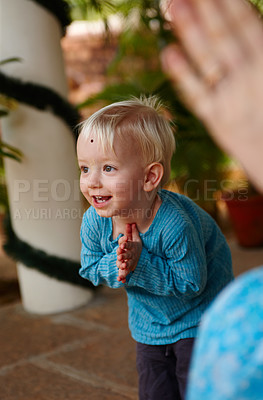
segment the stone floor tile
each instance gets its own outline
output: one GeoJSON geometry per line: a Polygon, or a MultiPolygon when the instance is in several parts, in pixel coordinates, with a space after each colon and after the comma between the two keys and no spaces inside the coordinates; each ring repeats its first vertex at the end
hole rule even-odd
{"type": "Polygon", "coordinates": [[[78,310],[73,313],[76,317],[106,325],[115,329],[125,328],[128,329],[128,316],[127,297],[126,293],[124,289],[113,289],[106,287],[101,287],[96,291],[93,300],[84,308],[78,310]]]}
{"type": "Polygon", "coordinates": [[[76,371],[86,374],[90,374],[96,377],[97,380],[103,382],[103,381],[112,382],[116,385],[120,385],[127,388],[131,388],[132,391],[137,390],[137,382],[136,359],[135,343],[131,337],[128,330],[117,330],[113,332],[102,332],[89,338],[82,346],[70,351],[61,353],[48,357],[49,361],[62,366],[68,366],[76,371]]]}
{"type": "Polygon", "coordinates": [[[58,372],[58,373],[51,372],[42,369],[34,365],[28,365],[16,367],[3,376],[0,375],[1,400],[130,400],[130,398],[122,394],[115,393],[107,389],[96,387],[81,381],[64,376],[58,372]]]}
{"type": "Polygon", "coordinates": [[[16,305],[9,305],[4,307],[0,307],[0,357],[0,368],[6,365],[12,364],[32,356],[51,351],[67,343],[87,337],[87,331],[66,325],[52,323],[50,317],[31,314],[25,312],[20,304],[16,305]]]}

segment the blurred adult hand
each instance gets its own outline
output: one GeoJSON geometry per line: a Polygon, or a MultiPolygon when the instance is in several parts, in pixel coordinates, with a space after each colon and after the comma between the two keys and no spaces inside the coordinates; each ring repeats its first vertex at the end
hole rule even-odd
{"type": "Polygon", "coordinates": [[[166,47],[161,55],[163,67],[170,77],[188,107],[204,122],[208,129],[219,145],[228,153],[239,160],[256,186],[263,191],[263,113],[261,109],[263,104],[263,23],[251,5],[244,0],[171,0],[169,8],[169,12],[172,26],[180,43],[166,47]]]}

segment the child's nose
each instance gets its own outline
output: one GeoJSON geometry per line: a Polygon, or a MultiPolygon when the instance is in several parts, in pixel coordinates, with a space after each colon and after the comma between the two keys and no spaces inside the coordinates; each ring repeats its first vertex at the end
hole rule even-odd
{"type": "Polygon", "coordinates": [[[91,171],[88,178],[88,187],[91,188],[101,187],[100,173],[96,171],[91,171]]]}

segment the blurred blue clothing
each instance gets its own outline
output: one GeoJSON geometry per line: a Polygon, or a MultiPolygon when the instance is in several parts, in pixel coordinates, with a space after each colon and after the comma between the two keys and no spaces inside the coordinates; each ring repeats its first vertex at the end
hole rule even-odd
{"type": "Polygon", "coordinates": [[[116,264],[116,251],[118,247],[118,239],[112,240],[112,218],[104,218],[99,216],[93,207],[89,208],[83,216],[81,231],[81,239],[82,243],[80,276],[89,280],[95,285],[104,284],[112,288],[125,287],[128,296],[129,316],[129,325],[132,336],[136,341],[144,344],[161,345],[173,343],[181,339],[196,337],[197,330],[202,314],[215,297],[233,278],[231,256],[229,248],[223,235],[214,220],[191,200],[185,196],[167,191],[162,189],[159,193],[162,203],[152,223],[147,232],[140,234],[143,246],[141,256],[134,272],[128,275],[125,285],[117,281],[118,271],[116,264]]]}
{"type": "Polygon", "coordinates": [[[198,332],[198,338],[194,349],[189,382],[187,400],[263,400],[263,266],[243,274],[239,277],[221,293],[205,314],[198,332]]]}

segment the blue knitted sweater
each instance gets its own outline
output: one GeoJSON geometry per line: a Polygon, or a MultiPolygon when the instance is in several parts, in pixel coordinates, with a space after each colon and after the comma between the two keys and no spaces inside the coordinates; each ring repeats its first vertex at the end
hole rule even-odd
{"type": "Polygon", "coordinates": [[[142,252],[134,273],[129,274],[125,284],[117,281],[118,271],[116,264],[118,240],[121,235],[113,241],[112,236],[112,218],[104,218],[99,216],[92,206],[84,213],[81,230],[81,239],[82,243],[80,276],[89,280],[95,285],[104,284],[112,288],[125,287],[128,296],[129,316],[129,325],[132,336],[138,342],[155,345],[173,343],[184,338],[195,337],[202,314],[215,297],[233,278],[231,256],[230,251],[223,235],[213,219],[192,201],[185,196],[170,192],[162,189],[159,193],[162,203],[149,229],[144,233],[140,235],[143,246],[142,252]]]}

